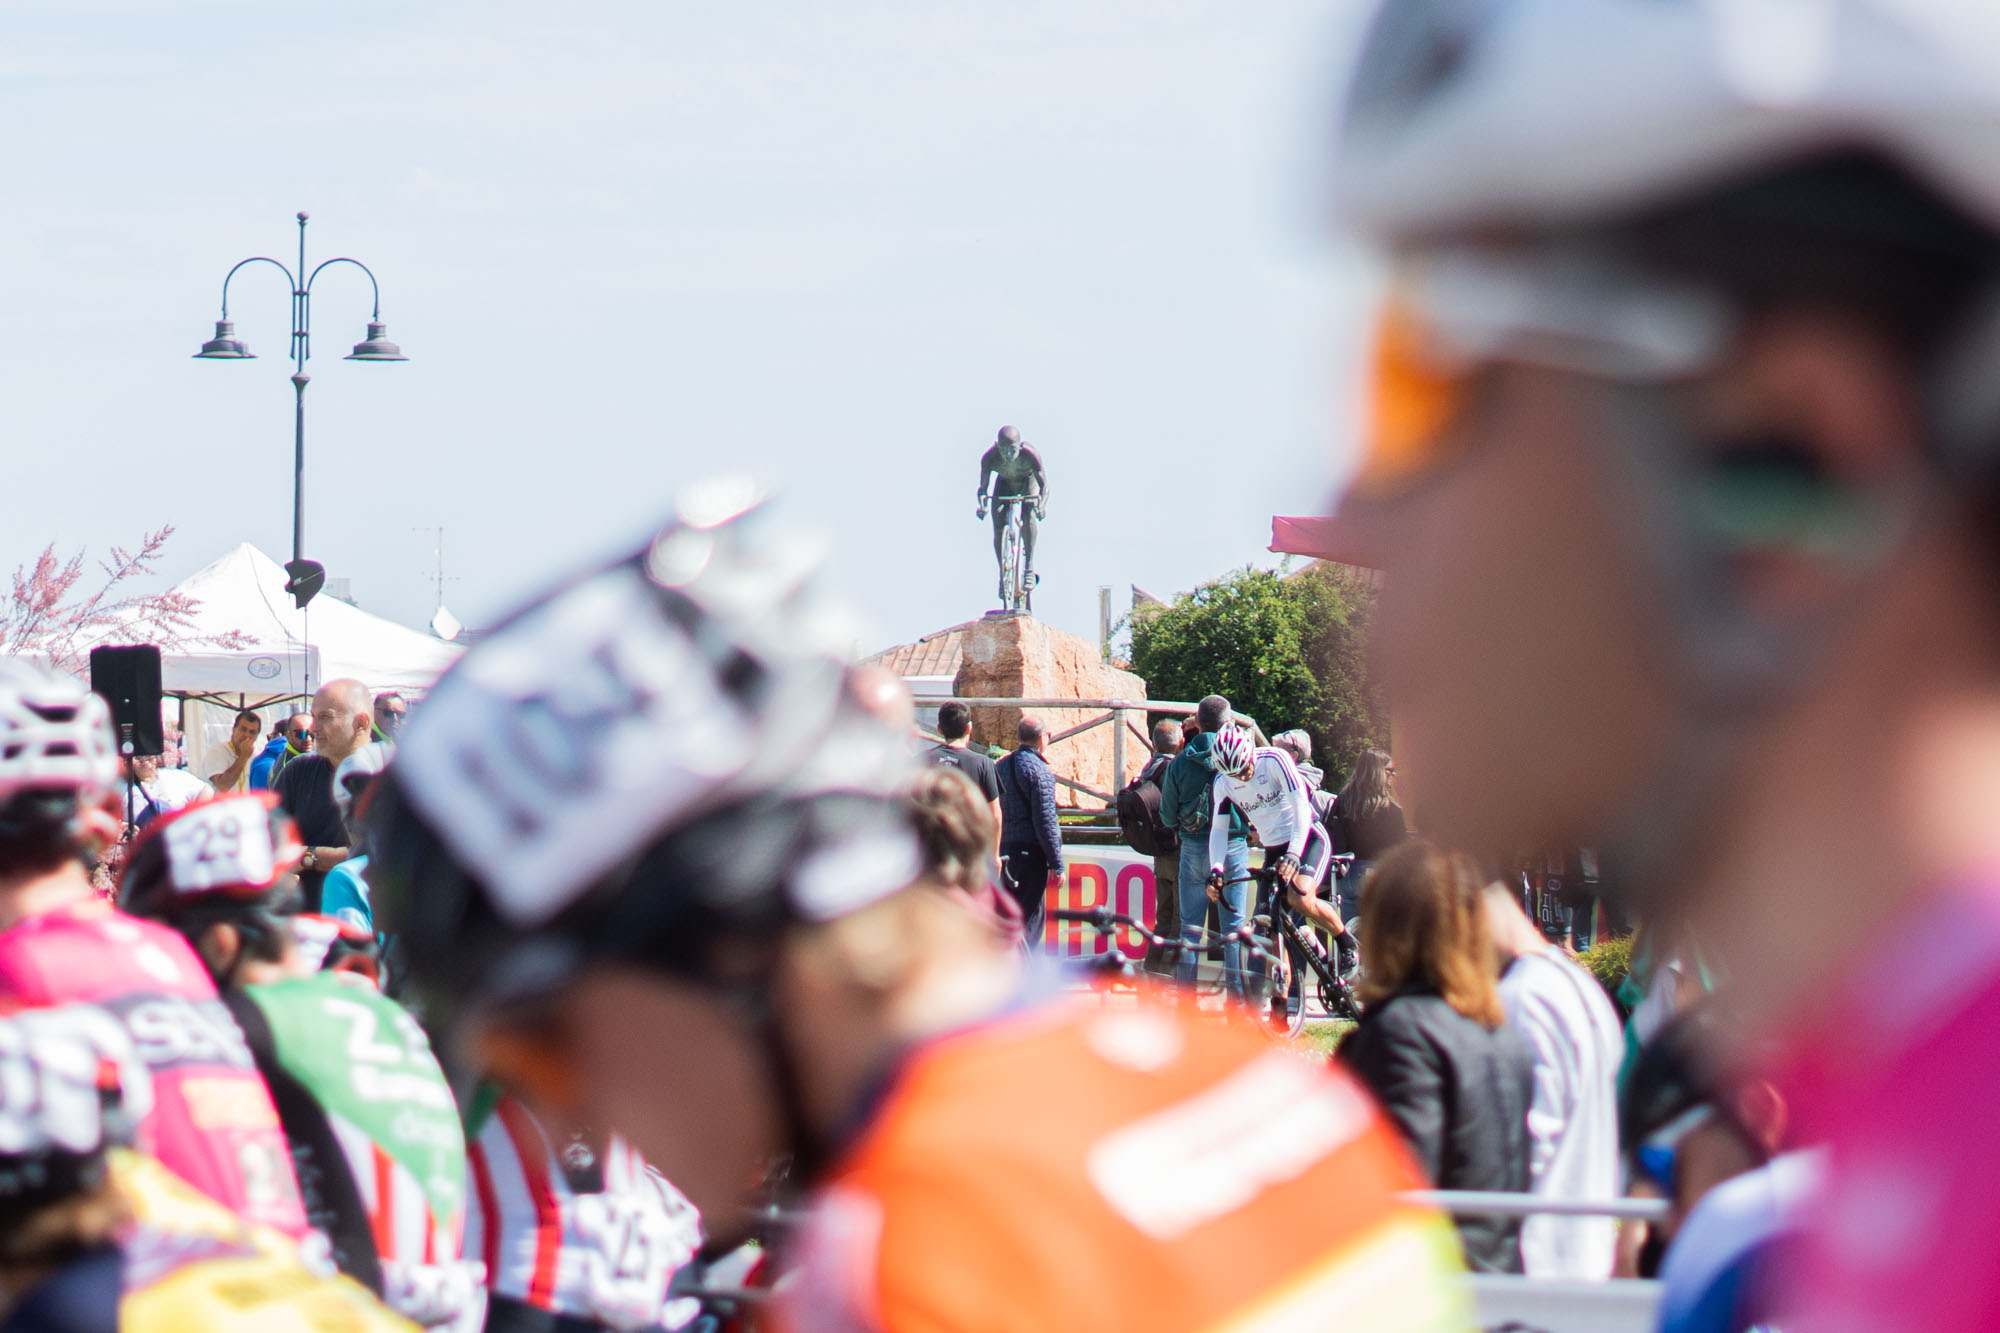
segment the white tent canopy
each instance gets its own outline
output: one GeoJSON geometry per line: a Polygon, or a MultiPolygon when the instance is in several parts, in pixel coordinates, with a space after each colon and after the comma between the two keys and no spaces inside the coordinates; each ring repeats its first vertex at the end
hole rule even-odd
{"type": "Polygon", "coordinates": [[[464,650],[327,596],[318,597],[302,612],[284,590],[288,578],[282,566],[246,542],[177,584],[173,589],[196,602],[187,638],[203,647],[163,654],[162,685],[167,692],[272,697],[308,694],[327,679],[358,678],[371,691],[424,692],[464,650]],[[245,646],[227,650],[214,645],[232,631],[244,635],[245,646]]]}

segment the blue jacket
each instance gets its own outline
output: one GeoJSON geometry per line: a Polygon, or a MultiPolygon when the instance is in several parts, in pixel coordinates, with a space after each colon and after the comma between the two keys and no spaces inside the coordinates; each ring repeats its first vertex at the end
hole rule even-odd
{"type": "Polygon", "coordinates": [[[1040,847],[1052,873],[1064,867],[1057,812],[1056,785],[1052,770],[1040,754],[1023,746],[1000,760],[995,767],[1001,811],[1001,849],[1040,847]]]}
{"type": "Polygon", "coordinates": [[[274,774],[274,768],[288,744],[286,738],[281,735],[271,739],[264,749],[252,760],[248,785],[250,789],[262,790],[270,788],[274,774]]]}

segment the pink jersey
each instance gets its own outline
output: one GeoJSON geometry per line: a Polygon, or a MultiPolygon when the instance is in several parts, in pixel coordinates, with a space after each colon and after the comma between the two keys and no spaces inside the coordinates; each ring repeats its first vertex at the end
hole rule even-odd
{"type": "Polygon", "coordinates": [[[1850,988],[1831,994],[1798,1042],[1785,1085],[1791,1098],[1798,1142],[1830,1145],[1825,1193],[1807,1211],[1810,1244],[1789,1278],[1786,1329],[1801,1333],[1896,1329],[1965,1333],[2000,1326],[2000,1135],[1994,1124],[2000,1101],[2000,880],[1961,886],[1959,893],[1919,910],[1888,941],[1872,945],[1860,964],[1841,973],[1850,988]]]}
{"type": "Polygon", "coordinates": [[[100,899],[90,898],[23,921],[0,934],[0,1005],[44,1007],[77,1002],[95,1004],[120,1017],[154,1077],[154,1110],[140,1129],[143,1147],[197,1188],[247,1219],[302,1237],[309,1230],[292,1167],[290,1150],[268,1089],[257,1072],[240,1030],[218,998],[204,967],[182,936],[165,927],[127,916],[100,899]]]}
{"type": "Polygon", "coordinates": [[[468,1148],[473,1187],[465,1238],[465,1258],[485,1262],[490,1293],[557,1314],[619,1327],[662,1326],[678,1329],[699,1311],[694,1301],[666,1299],[672,1274],[692,1257],[700,1243],[699,1220],[693,1206],[615,1135],[603,1155],[603,1193],[581,1194],[569,1187],[560,1158],[539,1123],[515,1099],[503,1096],[468,1148]]]}

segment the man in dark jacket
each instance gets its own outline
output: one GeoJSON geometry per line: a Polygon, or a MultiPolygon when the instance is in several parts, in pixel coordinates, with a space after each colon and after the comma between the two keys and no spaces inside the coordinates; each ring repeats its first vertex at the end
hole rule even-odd
{"type": "Polygon", "coordinates": [[[333,778],[341,762],[371,739],[373,699],[361,682],[347,678],[326,682],[314,695],[312,711],[313,752],[290,761],[274,780],[272,788],[285,812],[294,819],[306,851],[299,870],[300,885],[309,911],[318,912],[326,872],[353,855],[348,832],[333,791],[333,778]]]}
{"type": "Polygon", "coordinates": [[[1063,866],[1054,775],[1045,758],[1046,733],[1042,723],[1024,716],[1017,728],[1018,748],[995,765],[1001,812],[1000,855],[1013,892],[1022,909],[1024,938],[1032,952],[1041,948],[1047,890],[1059,884],[1063,866]]]}
{"type": "MultiPolygon", "coordinates": [[[[1162,780],[1161,819],[1181,833],[1181,847],[1178,883],[1182,937],[1191,945],[1198,943],[1207,917],[1208,833],[1211,821],[1211,786],[1214,776],[1209,757],[1215,735],[1231,718],[1231,706],[1225,696],[1211,695],[1199,702],[1195,718],[1199,730],[1168,766],[1162,780]]],[[[1230,933],[1240,926],[1250,904],[1252,887],[1248,882],[1247,822],[1233,806],[1228,810],[1231,826],[1224,863],[1225,883],[1220,900],[1222,931],[1230,933]]],[[[1231,994],[1241,998],[1246,986],[1237,944],[1225,945],[1225,984],[1231,994]]],[[[1183,949],[1175,976],[1183,987],[1193,986],[1198,954],[1183,949]]]]}

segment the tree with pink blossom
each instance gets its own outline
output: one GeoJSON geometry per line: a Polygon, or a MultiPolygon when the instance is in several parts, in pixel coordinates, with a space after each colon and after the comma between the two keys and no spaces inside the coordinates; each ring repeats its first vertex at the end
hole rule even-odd
{"type": "Polygon", "coordinates": [[[80,676],[86,674],[88,648],[100,642],[153,643],[166,652],[210,645],[227,650],[248,646],[249,637],[234,631],[217,637],[192,633],[198,600],[170,589],[147,593],[132,591],[133,581],[156,573],[157,559],[174,530],[169,524],[145,535],[136,550],[113,546],[108,559],[96,561],[97,575],[86,581],[85,555],[81,550],[64,560],[52,541],[32,564],[16,568],[8,597],[0,602],[0,655],[36,657],[59,670],[80,676]]]}

